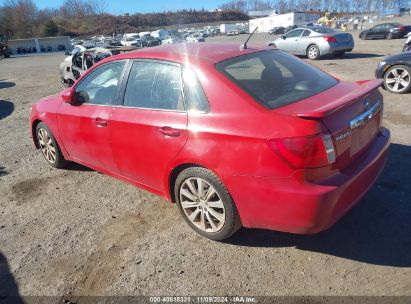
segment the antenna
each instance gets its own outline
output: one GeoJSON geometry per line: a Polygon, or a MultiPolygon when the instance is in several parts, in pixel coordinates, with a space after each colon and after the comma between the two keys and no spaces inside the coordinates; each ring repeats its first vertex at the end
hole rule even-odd
{"type": "Polygon", "coordinates": [[[248,48],[247,45],[247,44],[257,30],[258,29],[258,25],[250,35],[246,41],[243,45],[241,45],[240,49],[243,50],[248,48]]]}

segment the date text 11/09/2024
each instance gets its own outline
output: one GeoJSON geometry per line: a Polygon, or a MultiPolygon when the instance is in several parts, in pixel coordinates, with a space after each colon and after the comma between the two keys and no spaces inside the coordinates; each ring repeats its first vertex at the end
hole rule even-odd
{"type": "Polygon", "coordinates": [[[257,299],[254,297],[235,296],[227,297],[202,296],[191,297],[189,296],[174,297],[160,296],[155,297],[150,297],[149,299],[150,303],[191,303],[189,302],[198,303],[257,303],[257,299]]]}

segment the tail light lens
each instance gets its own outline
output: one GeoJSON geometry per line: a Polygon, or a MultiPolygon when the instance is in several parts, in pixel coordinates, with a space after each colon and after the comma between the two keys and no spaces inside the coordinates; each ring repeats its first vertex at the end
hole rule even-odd
{"type": "Polygon", "coordinates": [[[400,26],[399,29],[399,31],[405,31],[406,30],[405,26],[400,26]]]}
{"type": "Polygon", "coordinates": [[[323,167],[336,162],[336,153],[333,141],[331,135],[327,134],[321,134],[312,136],[277,139],[268,140],[268,145],[294,168],[308,168],[323,167]]]}
{"type": "Polygon", "coordinates": [[[333,36],[324,36],[323,38],[328,42],[333,43],[337,42],[335,37],[333,36]]]}

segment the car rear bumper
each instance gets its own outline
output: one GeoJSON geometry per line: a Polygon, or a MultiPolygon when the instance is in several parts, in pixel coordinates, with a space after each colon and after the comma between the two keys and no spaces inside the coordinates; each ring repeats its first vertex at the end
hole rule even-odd
{"type": "Polygon", "coordinates": [[[383,169],[387,158],[390,141],[390,132],[386,129],[382,128],[378,136],[364,156],[350,167],[326,180],[314,183],[307,182],[295,176],[288,178],[278,178],[237,176],[229,178],[226,182],[235,202],[244,226],[251,228],[260,228],[302,234],[316,233],[329,228],[357,204],[374,183],[383,169]]]}
{"type": "Polygon", "coordinates": [[[352,51],[354,47],[354,43],[331,43],[328,45],[326,45],[322,47],[320,45],[320,51],[321,55],[330,55],[341,52],[350,52],[352,51]]]}

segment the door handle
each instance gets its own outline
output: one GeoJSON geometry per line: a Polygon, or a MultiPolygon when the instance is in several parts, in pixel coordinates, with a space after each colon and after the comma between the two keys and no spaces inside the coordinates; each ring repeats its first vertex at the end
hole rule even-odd
{"type": "Polygon", "coordinates": [[[100,127],[104,127],[108,126],[108,122],[107,121],[100,118],[96,118],[95,121],[96,125],[100,127]]]}
{"type": "Polygon", "coordinates": [[[165,136],[176,137],[180,136],[180,131],[176,129],[166,126],[159,128],[159,132],[165,136]]]}

